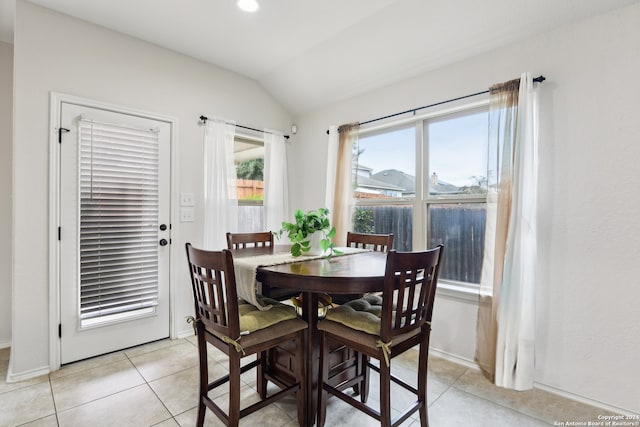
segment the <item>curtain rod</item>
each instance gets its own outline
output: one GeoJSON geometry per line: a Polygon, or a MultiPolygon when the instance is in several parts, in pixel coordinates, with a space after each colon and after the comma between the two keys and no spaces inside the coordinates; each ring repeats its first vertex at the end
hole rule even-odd
{"type": "MultiPolygon", "coordinates": [[[[237,124],[235,124],[235,126],[241,128],[258,132],[270,134],[274,134],[271,132],[267,131],[241,125],[237,124]]],[[[199,118],[201,122],[205,123],[208,119],[208,117],[201,115],[199,118]]],[[[291,137],[288,135],[283,135],[284,139],[288,139],[291,137]]]]}
{"type": "MultiPolygon", "coordinates": [[[[428,105],[415,108],[392,114],[386,116],[368,120],[363,122],[360,122],[359,125],[363,125],[382,120],[405,114],[410,113],[414,113],[419,110],[436,106],[472,97],[491,92],[489,89],[484,91],[478,92],[439,102],[428,105]]],[[[537,83],[541,83],[547,79],[541,75],[531,80],[537,83]]],[[[325,132],[329,135],[329,129],[325,132]]]]}

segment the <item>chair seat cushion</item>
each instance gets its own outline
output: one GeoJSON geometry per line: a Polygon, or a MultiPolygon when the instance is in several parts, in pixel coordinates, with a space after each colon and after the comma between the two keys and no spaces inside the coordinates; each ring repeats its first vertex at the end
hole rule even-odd
{"type": "Polygon", "coordinates": [[[295,308],[265,297],[258,297],[264,304],[273,306],[268,310],[260,310],[253,305],[243,300],[239,300],[238,304],[239,314],[239,323],[241,334],[244,334],[269,327],[283,321],[297,318],[295,308]]]}
{"type": "Polygon", "coordinates": [[[342,324],[353,329],[375,335],[380,335],[380,322],[382,311],[382,298],[377,295],[368,295],[361,298],[350,301],[340,306],[329,310],[326,316],[326,319],[342,324]]]}
{"type": "MultiPolygon", "coordinates": [[[[364,332],[334,321],[329,320],[326,318],[318,322],[318,329],[332,335],[332,338],[339,342],[352,341],[369,347],[371,352],[370,355],[376,353],[380,350],[377,344],[380,339],[379,335],[372,334],[364,332]]],[[[420,334],[420,329],[415,329],[407,333],[395,336],[392,340],[391,348],[401,345],[409,339],[413,339],[420,334]]]]}

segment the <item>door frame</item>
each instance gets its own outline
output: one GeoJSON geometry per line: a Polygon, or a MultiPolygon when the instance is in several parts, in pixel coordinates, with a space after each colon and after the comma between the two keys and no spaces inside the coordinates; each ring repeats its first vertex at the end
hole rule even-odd
{"type": "MultiPolygon", "coordinates": [[[[60,224],[60,163],[59,122],[62,103],[66,103],[137,116],[170,123],[170,223],[172,224],[170,237],[174,242],[179,242],[178,205],[175,201],[175,195],[179,194],[177,186],[178,168],[179,160],[176,139],[178,122],[177,118],[156,113],[51,91],[50,96],[49,143],[49,274],[49,368],[50,372],[57,370],[61,367],[61,341],[58,328],[61,320],[60,305],[60,242],[58,238],[58,228],[60,224]]],[[[170,250],[169,263],[169,335],[171,339],[177,338],[177,326],[175,317],[176,309],[176,292],[175,287],[178,282],[174,276],[177,272],[173,266],[177,265],[178,250],[170,250]]]]}

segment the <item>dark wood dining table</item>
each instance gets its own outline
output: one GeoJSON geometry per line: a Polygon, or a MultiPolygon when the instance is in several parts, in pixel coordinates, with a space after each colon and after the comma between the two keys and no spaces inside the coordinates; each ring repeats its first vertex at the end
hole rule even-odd
{"type": "MultiPolygon", "coordinates": [[[[282,291],[287,292],[302,293],[302,318],[308,322],[309,328],[305,338],[305,392],[306,426],[312,426],[315,422],[317,407],[319,372],[319,336],[317,328],[318,318],[318,293],[337,294],[361,294],[382,291],[386,262],[386,254],[379,252],[360,252],[351,254],[320,259],[306,259],[303,255],[297,262],[268,266],[257,267],[256,278],[261,284],[261,292],[268,296],[282,295],[282,291]]],[[[242,257],[287,252],[288,246],[276,246],[272,248],[254,248],[232,251],[235,257],[242,257]]]]}

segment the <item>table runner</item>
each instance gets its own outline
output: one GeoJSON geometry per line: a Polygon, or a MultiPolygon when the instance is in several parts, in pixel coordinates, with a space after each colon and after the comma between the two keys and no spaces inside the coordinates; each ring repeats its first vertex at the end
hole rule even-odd
{"type": "MultiPolygon", "coordinates": [[[[270,266],[291,263],[307,261],[326,258],[326,255],[310,256],[306,255],[295,257],[289,252],[285,253],[269,254],[238,258],[234,258],[234,265],[236,282],[236,286],[238,297],[248,302],[261,310],[269,310],[273,305],[265,305],[257,297],[257,287],[256,272],[259,267],[270,266]]],[[[334,255],[334,257],[370,251],[369,249],[354,248],[348,247],[335,248],[343,253],[334,255]]]]}

